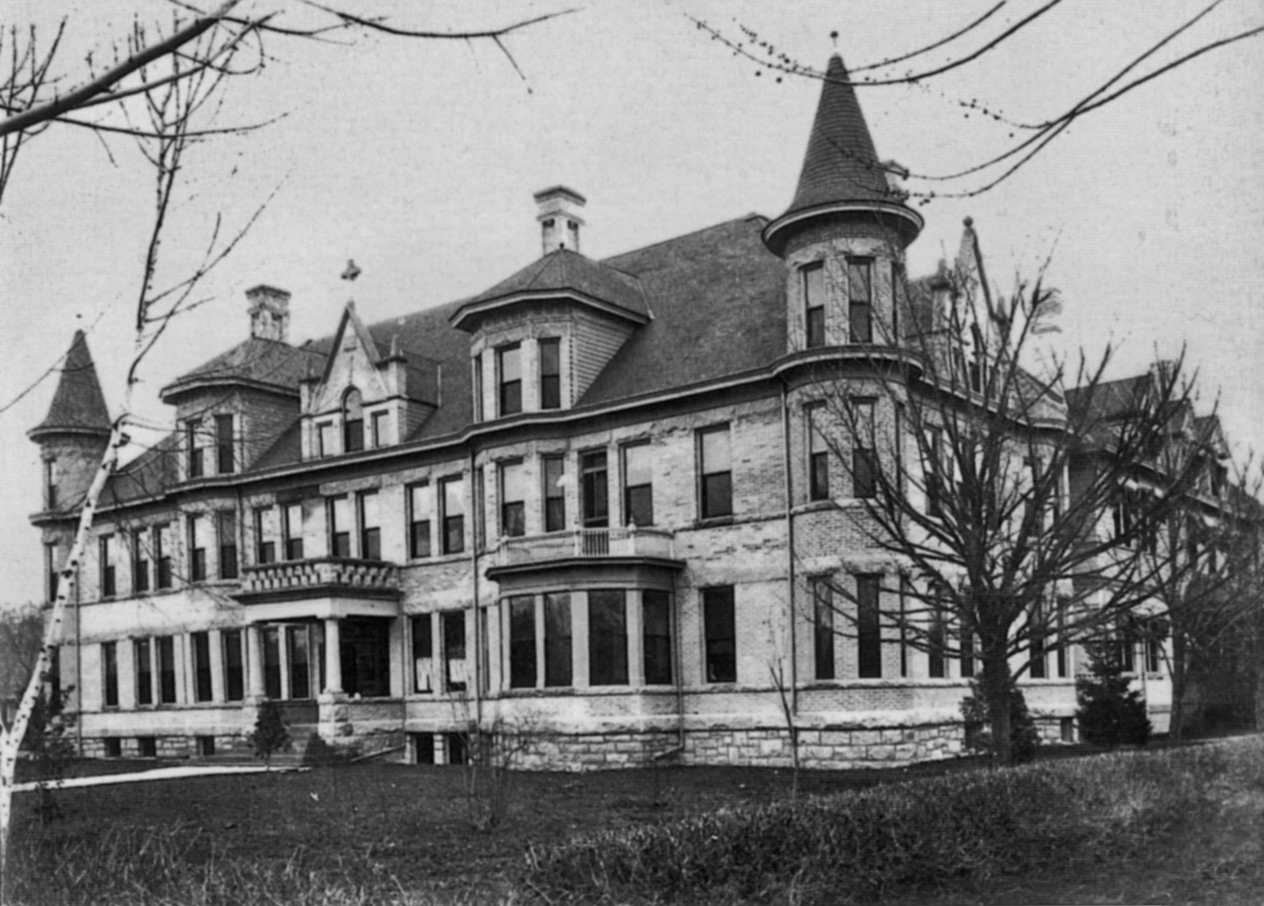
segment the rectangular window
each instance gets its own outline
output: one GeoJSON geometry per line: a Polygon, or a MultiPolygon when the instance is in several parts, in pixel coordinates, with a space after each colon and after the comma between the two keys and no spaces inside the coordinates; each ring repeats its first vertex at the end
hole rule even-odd
{"type": "Polygon", "coordinates": [[[411,620],[414,693],[431,693],[433,689],[433,667],[434,647],[432,614],[415,615],[411,620]]]}
{"type": "Polygon", "coordinates": [[[445,676],[446,688],[448,692],[459,692],[467,689],[467,679],[465,615],[464,611],[452,611],[441,614],[444,648],[445,676]]]}
{"type": "Polygon", "coordinates": [[[898,342],[900,335],[900,310],[904,295],[903,288],[903,273],[901,265],[893,261],[891,265],[891,275],[892,335],[892,342],[898,342]]]}
{"type": "Polygon", "coordinates": [[[931,622],[928,635],[928,671],[931,678],[946,678],[945,664],[946,626],[944,618],[941,614],[934,614],[931,618],[931,622]]]}
{"type": "Polygon", "coordinates": [[[543,598],[545,675],[545,687],[571,686],[572,682],[572,632],[570,595],[566,593],[546,593],[543,598]]]}
{"type": "Polygon", "coordinates": [[[972,678],[975,674],[975,637],[974,633],[963,629],[960,644],[960,673],[963,678],[972,678]]]}
{"type": "Polygon", "coordinates": [[[550,455],[542,458],[544,482],[544,532],[563,531],[566,527],[565,502],[563,481],[564,473],[564,457],[560,455],[550,455]]]}
{"type": "Polygon", "coordinates": [[[377,560],[382,559],[379,499],[377,491],[362,491],[357,494],[357,500],[360,529],[360,546],[359,555],[362,559],[377,560]]]}
{"type": "Polygon", "coordinates": [[[642,593],[643,650],[644,654],[644,680],[647,685],[664,685],[673,683],[673,670],[670,595],[667,591],[647,590],[642,593]]]}
{"type": "Polygon", "coordinates": [[[1159,673],[1161,668],[1162,644],[1160,636],[1161,628],[1155,620],[1146,621],[1144,646],[1145,654],[1145,670],[1150,673],[1159,673]]]}
{"type": "Polygon", "coordinates": [[[834,610],[832,588],[828,579],[819,578],[811,580],[811,586],[814,605],[814,624],[813,628],[814,650],[814,675],[816,680],[831,680],[836,679],[834,617],[834,610]]]}
{"type": "Polygon", "coordinates": [[[312,697],[311,688],[311,658],[309,629],[305,626],[290,626],[286,628],[287,642],[287,649],[289,657],[290,699],[307,699],[312,697]]]}
{"type": "Polygon", "coordinates": [[[1029,629],[1030,664],[1029,668],[1031,679],[1047,679],[1047,671],[1044,618],[1043,608],[1036,604],[1029,618],[1030,622],[1029,629]]]}
{"type": "Polygon", "coordinates": [[[824,346],[826,342],[825,327],[825,292],[823,263],[819,262],[804,267],[801,271],[803,293],[805,308],[806,340],[804,345],[808,348],[824,346]]]}
{"type": "Polygon", "coordinates": [[[100,597],[113,597],[116,593],[116,566],[114,560],[114,535],[106,535],[99,538],[99,569],[100,597]]]}
{"type": "Polygon", "coordinates": [[[156,738],[153,736],[138,736],[137,743],[138,756],[142,758],[157,758],[157,749],[156,738]]]}
{"type": "Polygon", "coordinates": [[[626,594],[623,590],[593,590],[588,592],[590,686],[626,685],[628,681],[626,594]]]}
{"type": "Polygon", "coordinates": [[[540,391],[541,409],[557,409],[561,407],[561,385],[560,340],[556,338],[548,338],[539,340],[540,368],[540,391]]]}
{"type": "Polygon", "coordinates": [[[201,423],[191,421],[186,424],[185,428],[187,459],[187,477],[191,479],[203,477],[204,467],[203,450],[199,443],[198,435],[201,423]]]}
{"type": "Polygon", "coordinates": [[[231,414],[215,416],[217,474],[232,474],[235,470],[234,439],[234,418],[231,414]]]}
{"type": "Polygon", "coordinates": [[[409,510],[409,556],[413,559],[422,558],[431,556],[431,518],[434,507],[433,489],[428,482],[408,486],[409,510]]]}
{"type": "Polygon", "coordinates": [[[857,599],[857,640],[858,674],[859,678],[880,678],[882,674],[882,661],[880,611],[880,575],[856,575],[857,599]]]}
{"type": "Polygon", "coordinates": [[[58,479],[56,461],[52,459],[44,460],[44,485],[46,509],[51,510],[55,509],[59,506],[58,479]]]}
{"type": "Polygon", "coordinates": [[[378,411],[371,414],[371,443],[374,448],[378,448],[386,446],[388,442],[389,411],[378,411]]]}
{"type": "Polygon", "coordinates": [[[324,422],[317,425],[317,455],[322,458],[331,456],[335,454],[334,443],[334,427],[332,422],[324,422]]]}
{"type": "Polygon", "coordinates": [[[254,510],[255,533],[256,541],[256,562],[259,566],[276,562],[276,515],[273,507],[259,507],[254,510]]]}
{"type": "Polygon", "coordinates": [[[412,734],[414,755],[414,763],[422,765],[435,765],[435,734],[428,732],[412,734]]]}
{"type": "Polygon", "coordinates": [[[737,675],[734,589],[730,586],[705,589],[701,591],[704,616],[706,682],[736,682],[737,675]]]}
{"type": "Polygon", "coordinates": [[[101,650],[103,681],[103,701],[105,707],[118,707],[119,699],[117,649],[117,642],[106,642],[101,644],[101,650]]]}
{"type": "Polygon", "coordinates": [[[1057,602],[1057,622],[1058,642],[1055,657],[1057,674],[1058,678],[1068,678],[1068,650],[1066,644],[1066,611],[1067,605],[1064,599],[1059,598],[1057,602]]]}
{"type": "Polygon", "coordinates": [[[870,499],[876,496],[877,486],[874,422],[874,403],[870,401],[854,401],[852,405],[855,422],[855,432],[852,456],[853,497],[860,499],[870,499]]]}
{"type": "Polygon", "coordinates": [[[908,631],[906,622],[908,618],[907,601],[909,590],[909,585],[907,577],[901,576],[899,582],[899,644],[900,676],[906,679],[909,675],[908,650],[908,631]]]}
{"type": "Polygon", "coordinates": [[[159,701],[163,704],[174,704],[177,700],[176,673],[174,642],[174,638],[169,636],[155,638],[157,658],[157,667],[159,682],[159,701]]]}
{"type": "Polygon", "coordinates": [[[729,425],[701,430],[698,435],[699,464],[701,483],[700,494],[701,518],[706,519],[732,515],[732,481],[729,425]]]}
{"type": "Polygon", "coordinates": [[[328,499],[327,504],[329,531],[329,553],[331,557],[346,558],[351,558],[351,528],[352,522],[349,498],[345,495],[328,499]]]}
{"type": "Polygon", "coordinates": [[[872,330],[872,261],[868,259],[849,259],[847,263],[848,274],[850,343],[873,343],[872,330]]]}
{"type": "Polygon", "coordinates": [[[190,635],[191,649],[194,665],[194,686],[195,702],[209,702],[213,699],[212,670],[210,656],[210,643],[209,632],[195,632],[190,635]]]}
{"type": "Polygon", "coordinates": [[[284,556],[286,560],[301,560],[304,556],[303,521],[303,508],[301,502],[294,502],[284,506],[282,510],[284,556]]]}
{"type": "Polygon", "coordinates": [[[59,588],[59,569],[57,549],[55,543],[45,544],[45,567],[47,579],[48,599],[51,603],[56,600],[59,588]]]}
{"type": "Polygon", "coordinates": [[[171,589],[173,582],[170,531],[169,525],[161,525],[154,528],[154,553],[157,570],[157,589],[171,589]]]}
{"type": "Polygon", "coordinates": [[[486,490],[485,485],[487,471],[486,467],[479,467],[474,470],[474,494],[471,513],[475,545],[480,550],[486,549],[486,521],[485,517],[486,507],[486,490]]]}
{"type": "Polygon", "coordinates": [[[148,638],[133,641],[133,651],[136,691],[135,689],[137,705],[152,705],[154,700],[153,693],[153,673],[151,655],[151,642],[148,638]]]}
{"type": "Polygon", "coordinates": [[[624,515],[625,523],[643,527],[654,524],[652,483],[653,467],[652,448],[649,442],[623,446],[624,515]]]}
{"type": "Polygon", "coordinates": [[[526,492],[525,469],[521,460],[516,462],[502,463],[499,467],[499,485],[501,498],[500,515],[500,532],[503,537],[519,537],[525,535],[525,500],[526,492]]]}
{"type": "Polygon", "coordinates": [[[481,355],[472,358],[473,376],[473,386],[474,422],[481,422],[484,418],[484,395],[483,364],[481,355]]]}
{"type": "Polygon", "coordinates": [[[504,417],[522,412],[522,388],[521,347],[517,344],[497,349],[497,358],[499,385],[499,416],[504,417]]]}
{"type": "Polygon", "coordinates": [[[530,596],[522,596],[509,598],[510,676],[510,688],[534,688],[536,684],[536,641],[534,597],[530,596]]]}
{"type": "Polygon", "coordinates": [[[349,453],[358,452],[364,450],[364,421],[362,403],[362,395],[356,390],[350,390],[344,395],[343,406],[343,453],[349,453]]]}
{"type": "Polygon", "coordinates": [[[828,500],[830,496],[828,459],[829,455],[828,443],[822,429],[823,425],[825,409],[823,404],[818,403],[806,408],[806,418],[808,426],[809,472],[809,496],[812,501],[828,500]]]}
{"type": "Polygon", "coordinates": [[[219,576],[223,579],[236,579],[238,574],[237,537],[237,523],[235,511],[221,511],[216,514],[219,557],[219,576]]]}
{"type": "Polygon", "coordinates": [[[227,701],[240,701],[244,699],[245,681],[242,631],[238,630],[224,630],[221,637],[223,649],[225,689],[225,697],[227,701]]]}
{"type": "Polygon", "coordinates": [[[282,679],[280,649],[280,627],[272,626],[262,629],[264,685],[265,695],[271,700],[280,700],[282,696],[282,679]]]}
{"type": "Polygon", "coordinates": [[[923,481],[926,500],[926,511],[929,516],[942,516],[943,478],[943,471],[946,467],[942,455],[942,429],[930,427],[925,430],[925,446],[923,466],[924,477],[923,481]]]}
{"type": "Polygon", "coordinates": [[[148,544],[143,530],[136,530],[132,536],[132,554],[133,590],[138,593],[148,591],[150,585],[148,544]]]}
{"type": "Polygon", "coordinates": [[[189,559],[188,565],[189,579],[194,582],[207,580],[207,550],[206,539],[204,535],[207,520],[198,514],[190,514],[187,519],[187,527],[189,559]]]}
{"type": "Polygon", "coordinates": [[[585,528],[598,528],[607,527],[609,519],[608,505],[607,456],[606,451],[593,451],[582,454],[580,459],[582,492],[583,524],[585,528]]]}
{"type": "Polygon", "coordinates": [[[121,739],[117,737],[108,737],[103,740],[104,745],[105,757],[110,758],[121,758],[122,754],[121,739]]]}
{"type": "Polygon", "coordinates": [[[443,554],[454,554],[462,552],[464,548],[464,503],[463,478],[457,477],[446,479],[440,482],[442,512],[440,517],[443,527],[443,554]]]}

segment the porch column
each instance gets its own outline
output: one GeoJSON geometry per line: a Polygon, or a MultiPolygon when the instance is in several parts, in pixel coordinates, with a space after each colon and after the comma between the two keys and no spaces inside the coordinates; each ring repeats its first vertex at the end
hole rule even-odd
{"type": "Polygon", "coordinates": [[[261,636],[261,629],[256,623],[246,626],[248,673],[248,698],[258,701],[266,697],[264,678],[263,656],[261,636]]]}
{"type": "Polygon", "coordinates": [[[340,638],[340,621],[335,618],[328,618],[324,620],[325,630],[325,649],[326,685],[323,691],[328,693],[339,694],[343,693],[341,667],[340,638]]]}

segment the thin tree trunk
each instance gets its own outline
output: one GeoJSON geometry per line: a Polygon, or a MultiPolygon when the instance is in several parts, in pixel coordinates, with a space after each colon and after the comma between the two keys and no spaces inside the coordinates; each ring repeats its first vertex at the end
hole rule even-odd
{"type": "Polygon", "coordinates": [[[1171,662],[1171,708],[1169,722],[1169,739],[1179,740],[1183,737],[1185,717],[1184,700],[1188,682],[1188,667],[1186,655],[1186,646],[1183,634],[1176,632],[1172,632],[1173,654],[1171,662]]]}
{"type": "Polygon", "coordinates": [[[1004,642],[987,646],[984,654],[983,687],[987,702],[992,739],[992,749],[995,762],[1002,766],[1011,765],[1013,756],[1011,734],[1010,699],[1012,680],[1004,642]]]}

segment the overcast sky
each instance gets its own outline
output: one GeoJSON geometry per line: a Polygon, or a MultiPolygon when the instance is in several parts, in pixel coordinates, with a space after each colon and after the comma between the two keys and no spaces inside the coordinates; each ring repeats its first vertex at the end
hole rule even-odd
{"type": "MultiPolygon", "coordinates": [[[[692,15],[741,40],[743,25],[798,61],[822,69],[835,46],[852,68],[936,42],[986,12],[997,0],[844,0],[768,3],[761,0],[599,0],[506,39],[526,82],[493,44],[343,36],[346,46],[272,38],[265,70],[230,87],[219,126],[285,118],[261,131],[204,143],[187,160],[185,192],[166,238],[160,285],[186,275],[216,216],[237,227],[273,192],[277,194],[245,241],[206,284],[212,301],[176,322],[147,361],[135,403],[143,420],[171,425],[157,391],[177,375],[248,336],[243,290],[264,282],[292,291],[292,341],[329,334],[352,291],[361,316],[372,322],[482,291],[539,256],[532,192],[562,182],[589,197],[581,251],[599,259],[753,212],[773,217],[784,211],[793,193],[821,85],[757,70],[692,25],[692,15]],[[363,269],[354,286],[337,279],[350,257],[363,269]]],[[[1140,372],[1155,355],[1174,356],[1184,343],[1200,371],[1205,410],[1216,398],[1236,455],[1264,449],[1264,99],[1264,36],[1212,52],[1082,119],[1007,182],[977,198],[936,200],[922,208],[927,227],[910,252],[910,274],[925,274],[957,250],[963,217],[973,215],[993,279],[1005,288],[1049,259],[1048,280],[1065,295],[1060,346],[1099,353],[1108,339],[1123,343],[1113,376],[1140,372]]],[[[120,405],[153,192],[152,178],[129,138],[107,141],[67,125],[48,130],[26,149],[0,208],[0,280],[6,318],[0,341],[0,406],[8,405],[63,354],[76,328],[85,328],[111,410],[120,405]]],[[[1014,38],[967,66],[918,85],[861,89],[860,99],[880,154],[922,174],[951,173],[1006,150],[1016,129],[961,106],[976,101],[1014,121],[1035,122],[1063,111],[1206,5],[1182,0],[1067,0],[1014,38]]],[[[0,414],[0,603],[38,599],[42,589],[39,539],[26,517],[40,507],[38,449],[24,434],[44,416],[56,382],[48,379],[0,414]]],[[[0,4],[3,25],[38,23],[45,38],[63,15],[69,24],[57,70],[73,84],[89,49],[102,61],[133,22],[168,18],[173,6],[160,0],[27,0],[0,4]]],[[[570,2],[355,2],[358,14],[389,13],[402,28],[479,28],[569,8],[570,2]]],[[[1227,0],[1139,73],[1209,42],[1264,23],[1257,0],[1227,0]]],[[[927,68],[973,49],[1041,4],[1010,0],[979,33],[918,59],[927,68]]],[[[247,10],[283,9],[293,25],[317,20],[316,13],[293,0],[254,1],[247,10]]]]}

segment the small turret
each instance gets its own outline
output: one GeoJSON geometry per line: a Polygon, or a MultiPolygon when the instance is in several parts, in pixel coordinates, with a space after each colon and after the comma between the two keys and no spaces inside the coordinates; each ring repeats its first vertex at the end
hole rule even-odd
{"type": "Polygon", "coordinates": [[[92,358],[82,331],[76,331],[62,369],[60,380],[46,418],[27,433],[30,439],[40,445],[44,471],[44,509],[48,511],[76,507],[86,492],[99,465],[111,432],[111,422],[92,358]]]}

